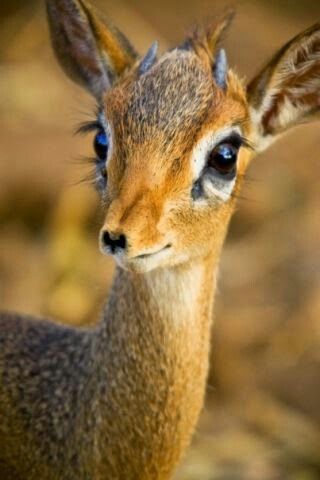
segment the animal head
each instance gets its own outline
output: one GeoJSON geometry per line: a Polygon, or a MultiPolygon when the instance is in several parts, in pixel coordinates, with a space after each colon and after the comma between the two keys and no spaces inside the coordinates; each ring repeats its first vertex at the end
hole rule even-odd
{"type": "Polygon", "coordinates": [[[197,32],[178,47],[157,58],[157,43],[153,44],[143,58],[139,56],[124,35],[104,21],[82,0],[46,0],[53,46],[60,63],[69,76],[88,90],[98,102],[98,116],[87,128],[96,130],[94,145],[96,156],[97,184],[102,196],[105,210],[105,221],[101,231],[100,243],[103,252],[113,254],[117,262],[125,268],[140,272],[147,271],[160,266],[171,266],[209,255],[220,249],[246,169],[255,152],[263,150],[282,133],[298,123],[315,119],[320,110],[320,23],[315,25],[296,37],[283,47],[247,87],[228,66],[225,52],[220,47],[221,38],[229,22],[230,16],[216,25],[197,32]]]}

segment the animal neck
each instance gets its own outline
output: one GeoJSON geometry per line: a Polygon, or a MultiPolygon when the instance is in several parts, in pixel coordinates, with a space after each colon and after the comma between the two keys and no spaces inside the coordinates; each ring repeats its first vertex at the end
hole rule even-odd
{"type": "Polygon", "coordinates": [[[113,478],[117,478],[121,467],[121,478],[158,479],[168,478],[189,442],[203,403],[207,373],[213,298],[215,287],[217,260],[211,258],[170,269],[160,269],[143,275],[139,275],[117,269],[109,300],[99,332],[99,353],[97,358],[104,377],[105,391],[101,400],[102,412],[101,435],[104,436],[104,429],[108,432],[109,443],[99,442],[109,452],[101,451],[101,457],[114,459],[117,465],[107,465],[108,471],[114,467],[113,478]]]}

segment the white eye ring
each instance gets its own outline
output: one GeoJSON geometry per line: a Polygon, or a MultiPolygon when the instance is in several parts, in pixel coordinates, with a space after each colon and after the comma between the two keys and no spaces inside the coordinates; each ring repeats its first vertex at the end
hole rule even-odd
{"type": "MultiPolygon", "coordinates": [[[[225,178],[217,173],[217,176],[204,174],[202,179],[200,178],[206,168],[209,155],[216,146],[229,138],[234,135],[243,136],[240,127],[229,127],[216,132],[210,132],[200,139],[194,147],[191,156],[191,160],[194,182],[201,181],[201,185],[205,195],[205,197],[213,196],[213,195],[224,202],[229,199],[235,186],[236,176],[230,179],[225,178]]],[[[201,199],[206,201],[206,198],[201,199]]]]}
{"type": "Polygon", "coordinates": [[[207,159],[212,150],[220,143],[223,143],[223,140],[229,138],[233,135],[237,135],[242,136],[241,128],[237,127],[229,127],[216,132],[209,132],[198,141],[194,147],[191,154],[191,160],[193,171],[194,176],[194,180],[198,179],[206,165],[207,159]]]}

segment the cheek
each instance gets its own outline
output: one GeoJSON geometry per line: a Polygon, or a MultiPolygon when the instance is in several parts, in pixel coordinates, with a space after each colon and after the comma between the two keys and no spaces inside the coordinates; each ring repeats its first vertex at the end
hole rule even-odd
{"type": "Polygon", "coordinates": [[[178,214],[174,220],[172,227],[176,235],[176,239],[177,249],[182,250],[189,250],[190,253],[204,253],[210,251],[214,245],[222,243],[225,235],[226,229],[232,214],[233,206],[231,202],[217,207],[206,207],[190,208],[178,214]]]}
{"type": "Polygon", "coordinates": [[[202,243],[202,239],[204,226],[211,218],[210,212],[202,211],[196,212],[190,208],[186,208],[175,213],[170,220],[170,228],[173,232],[176,238],[177,248],[190,248],[196,246],[200,243],[202,243]]]}

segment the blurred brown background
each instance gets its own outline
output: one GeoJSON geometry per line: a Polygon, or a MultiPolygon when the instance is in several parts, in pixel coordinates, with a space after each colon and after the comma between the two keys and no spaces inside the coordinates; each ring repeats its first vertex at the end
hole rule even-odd
{"type": "MultiPolygon", "coordinates": [[[[212,348],[212,365],[205,409],[192,446],[177,476],[178,480],[320,480],[320,204],[320,140],[319,123],[294,130],[255,161],[250,170],[238,211],[234,218],[222,260],[219,292],[217,298],[212,348]]],[[[88,173],[80,158],[91,153],[91,139],[73,137],[72,128],[93,115],[93,105],[88,97],[66,79],[55,62],[50,48],[42,1],[1,0],[0,10],[0,307],[56,317],[62,321],[75,324],[85,324],[96,319],[112,275],[112,262],[99,254],[97,246],[99,219],[97,198],[91,187],[79,182],[88,173]]],[[[248,0],[244,2],[232,1],[239,12],[226,43],[230,62],[242,76],[250,78],[272,53],[293,35],[320,19],[320,0],[248,0]]],[[[95,0],[101,8],[124,31],[143,53],[156,37],[164,49],[180,41],[189,25],[226,8],[226,1],[182,0],[116,0],[95,0]]]]}

